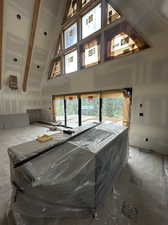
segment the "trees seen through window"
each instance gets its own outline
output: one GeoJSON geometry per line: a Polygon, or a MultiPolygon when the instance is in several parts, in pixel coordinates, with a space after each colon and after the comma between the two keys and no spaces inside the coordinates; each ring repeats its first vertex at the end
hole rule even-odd
{"type": "Polygon", "coordinates": [[[128,126],[129,122],[129,107],[130,101],[127,100],[130,99],[130,93],[125,90],[120,90],[116,91],[108,91],[97,93],[81,94],[66,96],[62,96],[53,98],[54,100],[54,104],[55,120],[63,125],[74,128],[83,125],[94,122],[116,123],[121,124],[128,126]]]}

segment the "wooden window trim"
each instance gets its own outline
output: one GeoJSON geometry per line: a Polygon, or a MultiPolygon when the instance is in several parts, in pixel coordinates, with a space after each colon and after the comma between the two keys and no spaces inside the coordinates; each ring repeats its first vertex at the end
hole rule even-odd
{"type": "Polygon", "coordinates": [[[108,29],[105,33],[105,44],[106,42],[105,50],[106,54],[105,56],[105,60],[110,60],[119,58],[123,56],[126,56],[131,55],[137,52],[139,52],[144,49],[149,48],[149,46],[134,29],[134,28],[125,21],[117,25],[112,29],[108,29]],[[135,43],[138,47],[139,48],[134,50],[127,52],[129,53],[123,53],[116,56],[110,56],[110,43],[113,38],[122,33],[124,33],[128,35],[135,43]],[[134,39],[137,38],[138,42],[134,39]]]}
{"type": "Polygon", "coordinates": [[[61,76],[62,74],[62,66],[63,68],[61,57],[60,56],[56,58],[51,62],[49,73],[49,78],[47,79],[51,80],[49,79],[54,79],[61,76]],[[57,61],[60,61],[61,65],[61,70],[60,74],[54,77],[52,77],[52,74],[54,66],[57,61]]]}
{"type": "Polygon", "coordinates": [[[72,17],[66,19],[67,10],[68,10],[70,2],[67,6],[65,11],[65,13],[66,11],[65,16],[63,20],[63,24],[62,22],[63,29],[69,25],[67,24],[73,23],[74,20],[78,19],[83,15],[85,14],[93,8],[99,3],[103,0],[91,0],[85,7],[81,7],[81,0],[79,0],[78,3],[77,13],[72,17]]]}
{"type": "Polygon", "coordinates": [[[77,0],[77,9],[75,14],[71,17],[67,17],[69,9],[71,4],[71,0],[68,0],[67,3],[68,3],[66,7],[64,16],[63,23],[66,23],[66,21],[69,21],[75,17],[76,17],[77,13],[78,15],[79,10],[80,0],[77,0]]]}
{"type": "MultiPolygon", "coordinates": [[[[114,59],[114,57],[110,57],[109,58],[107,53],[108,47],[108,43],[109,39],[108,37],[109,35],[112,40],[112,37],[122,32],[128,33],[128,35],[136,42],[135,38],[136,40],[137,38],[137,42],[140,49],[139,51],[149,47],[149,46],[141,37],[141,33],[139,36],[137,33],[130,25],[128,27],[128,24],[122,14],[115,5],[113,2],[112,8],[120,15],[120,18],[116,20],[110,24],[107,24],[107,8],[108,4],[112,5],[105,0],[92,0],[83,7],[80,6],[82,6],[82,2],[83,1],[79,0],[78,3],[77,13],[72,17],[69,19],[63,21],[62,26],[62,31],[60,36],[61,38],[61,51],[60,55],[62,62],[62,71],[61,75],[66,75],[65,70],[65,56],[75,50],[77,50],[78,58],[78,71],[92,67],[97,66],[97,63],[87,66],[88,67],[83,66],[81,54],[82,52],[82,46],[88,42],[93,41],[91,40],[97,39],[98,36],[100,36],[100,59],[98,65],[99,63],[103,63],[106,61],[114,59]],[[101,3],[101,23],[102,21],[101,28],[87,37],[86,36],[83,40],[82,38],[82,17],[97,6],[97,5],[101,3]],[[65,30],[69,28],[72,24],[77,23],[77,43],[70,47],[66,49],[64,47],[64,38],[65,40],[64,34],[65,30]],[[118,30],[119,28],[120,32],[116,30],[118,30]]],[[[115,56],[115,60],[116,59],[122,56],[126,56],[126,54],[120,54],[122,55],[115,56]]],[[[135,53],[138,51],[131,52],[130,51],[128,55],[132,55],[130,54],[135,53]]],[[[69,7],[67,4],[67,8],[69,7]]],[[[66,8],[65,13],[67,9],[66,8]]],[[[70,5],[69,1],[68,2],[70,5]]]]}
{"type": "Polygon", "coordinates": [[[57,57],[61,56],[63,48],[62,47],[62,36],[61,38],[62,34],[60,34],[58,38],[58,40],[56,46],[55,57],[57,57]],[[57,54],[58,52],[59,46],[60,44],[60,52],[61,53],[57,54]]]}
{"type": "Polygon", "coordinates": [[[100,64],[101,60],[101,45],[100,36],[97,37],[89,41],[82,44],[80,48],[80,57],[81,65],[81,69],[86,69],[97,65],[100,64]],[[85,48],[86,50],[85,45],[89,44],[88,45],[92,43],[93,41],[97,41],[98,50],[99,52],[98,51],[99,55],[98,58],[98,62],[95,62],[91,64],[85,65],[85,58],[84,60],[85,56],[85,48]]]}

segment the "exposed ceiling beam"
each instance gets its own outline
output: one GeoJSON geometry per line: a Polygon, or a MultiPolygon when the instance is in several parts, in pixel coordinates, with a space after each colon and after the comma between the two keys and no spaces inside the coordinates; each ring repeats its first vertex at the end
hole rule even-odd
{"type": "Polygon", "coordinates": [[[32,22],[31,31],[29,40],[27,56],[25,69],[23,81],[23,91],[26,92],[27,88],[27,83],[30,70],[32,56],[34,44],[36,31],[37,29],[37,25],[39,14],[41,2],[41,0],[34,0],[34,8],[32,22]]]}
{"type": "Polygon", "coordinates": [[[2,58],[3,44],[3,19],[4,5],[4,0],[0,0],[0,90],[2,87],[2,58]]]}

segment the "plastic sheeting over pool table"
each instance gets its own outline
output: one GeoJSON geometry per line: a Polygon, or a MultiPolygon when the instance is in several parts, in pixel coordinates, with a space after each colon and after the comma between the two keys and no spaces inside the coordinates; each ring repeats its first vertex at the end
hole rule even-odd
{"type": "MultiPolygon", "coordinates": [[[[85,127],[79,129],[76,133],[69,137],[65,137],[63,141],[54,145],[48,149],[45,149],[37,154],[36,149],[30,149],[30,154],[28,154],[29,149],[26,150],[26,156],[22,157],[18,147],[9,148],[9,152],[11,167],[11,182],[13,187],[13,191],[10,208],[16,225],[29,225],[35,219],[34,225],[44,219],[46,225],[50,220],[62,218],[84,218],[95,213],[97,208],[101,205],[107,195],[113,188],[114,180],[127,161],[128,149],[128,129],[124,127],[114,124],[98,124],[85,127]]],[[[25,155],[24,148],[22,154],[25,155]]]]}

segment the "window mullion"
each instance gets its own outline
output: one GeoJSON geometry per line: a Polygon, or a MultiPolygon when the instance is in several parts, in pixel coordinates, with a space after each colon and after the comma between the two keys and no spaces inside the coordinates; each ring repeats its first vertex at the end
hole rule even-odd
{"type": "Polygon", "coordinates": [[[64,98],[64,114],[65,126],[67,126],[67,106],[65,96],[64,98]]]}
{"type": "Polygon", "coordinates": [[[107,19],[106,21],[107,15],[107,4],[105,0],[102,0],[101,5],[101,22],[102,28],[106,26],[106,25],[107,19]]]}
{"type": "Polygon", "coordinates": [[[101,34],[100,47],[100,60],[102,64],[105,60],[105,53],[106,49],[105,44],[105,39],[104,30],[101,34]]]}
{"type": "Polygon", "coordinates": [[[100,60],[102,64],[105,60],[105,40],[103,28],[106,26],[106,21],[107,13],[106,15],[107,11],[107,4],[105,0],[102,0],[101,7],[101,20],[102,28],[100,46],[100,60]]]}
{"type": "Polygon", "coordinates": [[[99,121],[102,122],[102,102],[103,102],[101,94],[100,93],[99,104],[99,121]]]}
{"type": "Polygon", "coordinates": [[[82,30],[81,25],[81,20],[79,16],[78,21],[78,28],[77,32],[78,38],[77,47],[78,61],[78,70],[80,70],[82,65],[81,62],[80,51],[80,47],[81,33],[82,32],[81,28],[82,30]]]}
{"type": "Polygon", "coordinates": [[[81,102],[81,98],[82,97],[78,96],[78,121],[79,119],[78,123],[79,121],[79,126],[83,125],[82,124],[82,117],[81,112],[82,114],[82,107],[81,109],[82,105],[81,102]]]}

